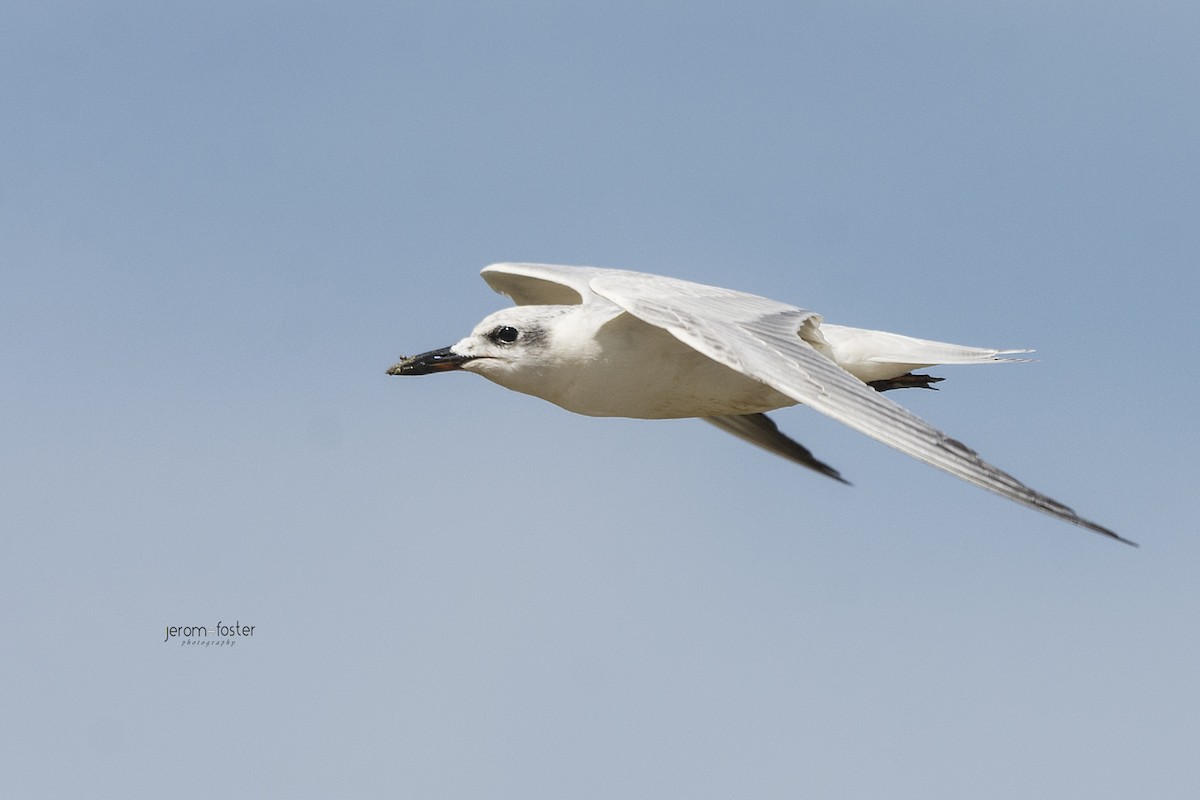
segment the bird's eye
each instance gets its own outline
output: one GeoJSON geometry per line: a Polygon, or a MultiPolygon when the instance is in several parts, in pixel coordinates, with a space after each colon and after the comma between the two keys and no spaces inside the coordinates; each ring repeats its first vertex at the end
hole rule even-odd
{"type": "Polygon", "coordinates": [[[498,343],[512,343],[516,341],[519,336],[519,332],[516,328],[509,326],[499,326],[491,332],[489,338],[498,343]]]}

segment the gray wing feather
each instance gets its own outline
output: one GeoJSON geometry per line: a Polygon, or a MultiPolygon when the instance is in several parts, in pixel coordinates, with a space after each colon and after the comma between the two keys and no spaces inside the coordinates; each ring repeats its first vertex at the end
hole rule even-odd
{"type": "Polygon", "coordinates": [[[810,450],[779,431],[777,425],[765,414],[758,413],[746,415],[727,415],[702,418],[707,422],[746,441],[834,479],[842,483],[848,483],[836,469],[815,458],[810,450]]]}

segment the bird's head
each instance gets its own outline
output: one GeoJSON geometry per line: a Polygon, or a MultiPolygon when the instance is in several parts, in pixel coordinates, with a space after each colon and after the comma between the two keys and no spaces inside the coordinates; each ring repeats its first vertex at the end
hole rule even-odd
{"type": "Polygon", "coordinates": [[[421,375],[459,370],[475,372],[507,388],[530,394],[541,395],[548,375],[557,367],[577,353],[570,343],[570,315],[580,306],[521,306],[503,309],[488,316],[477,325],[470,335],[451,346],[401,359],[387,371],[392,375],[421,375]]]}

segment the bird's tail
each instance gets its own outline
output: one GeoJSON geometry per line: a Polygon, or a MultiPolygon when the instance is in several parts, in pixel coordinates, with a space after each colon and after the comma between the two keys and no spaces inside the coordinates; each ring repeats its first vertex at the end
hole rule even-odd
{"type": "Polygon", "coordinates": [[[883,380],[898,377],[912,370],[937,365],[1027,362],[1031,359],[1006,357],[1034,352],[1026,349],[996,349],[973,347],[916,338],[888,332],[822,324],[819,331],[829,346],[834,361],[863,381],[883,380]]]}

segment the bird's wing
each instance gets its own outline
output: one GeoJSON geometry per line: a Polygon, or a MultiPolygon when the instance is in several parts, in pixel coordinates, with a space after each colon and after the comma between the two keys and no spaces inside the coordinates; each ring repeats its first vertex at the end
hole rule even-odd
{"type": "Polygon", "coordinates": [[[499,263],[485,267],[480,274],[493,290],[509,297],[518,305],[575,305],[594,300],[596,296],[590,287],[590,280],[604,274],[638,274],[598,268],[528,263],[499,263]]]}
{"type": "Polygon", "coordinates": [[[1110,529],[1083,518],[1067,506],[1031,488],[978,456],[974,450],[941,432],[862,382],[821,354],[820,316],[766,298],[659,276],[623,273],[606,273],[590,279],[590,289],[643,321],[664,329],[695,350],[889,446],[983,488],[1044,513],[1133,545],[1110,529]]]}
{"type": "Polygon", "coordinates": [[[702,418],[719,428],[755,445],[802,465],[843,483],[848,483],[837,470],[815,458],[810,450],[779,431],[777,425],[766,414],[757,413],[745,415],[727,415],[702,418]]]}

